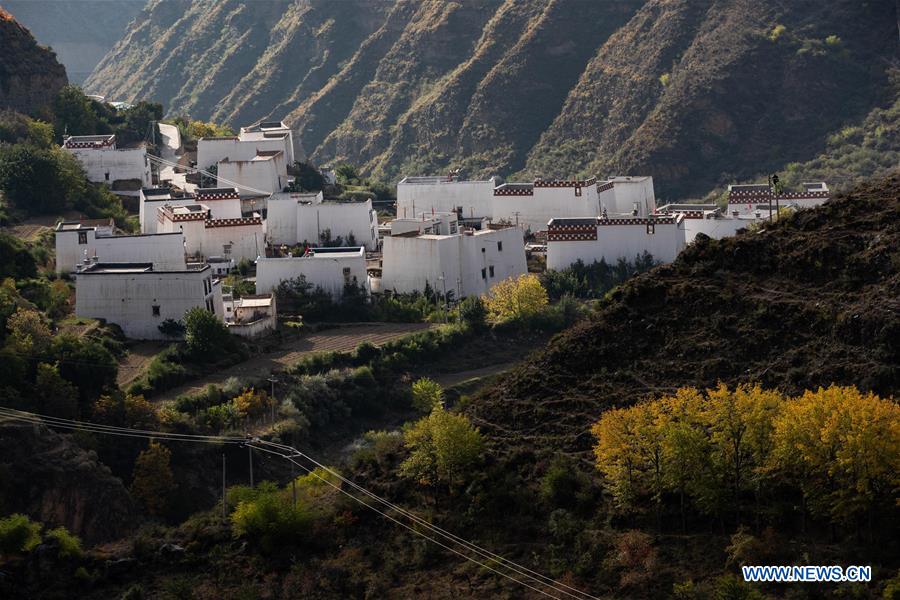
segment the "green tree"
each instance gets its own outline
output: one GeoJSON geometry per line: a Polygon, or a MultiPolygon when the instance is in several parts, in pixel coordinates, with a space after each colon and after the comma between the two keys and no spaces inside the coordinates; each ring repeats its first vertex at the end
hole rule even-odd
{"type": "Polygon", "coordinates": [[[57,527],[47,532],[46,538],[51,539],[56,541],[58,545],[58,556],[61,558],[80,558],[83,553],[81,541],[78,537],[69,532],[65,527],[57,527]]]}
{"type": "Polygon", "coordinates": [[[403,475],[411,478],[423,485],[435,486],[441,483],[447,484],[452,492],[465,477],[467,473],[481,458],[483,451],[483,440],[481,434],[464,415],[456,414],[447,411],[439,404],[432,410],[431,414],[421,419],[404,431],[404,443],[411,452],[409,457],[401,464],[400,471],[403,475]]]}
{"type": "Polygon", "coordinates": [[[56,118],[55,129],[58,135],[87,135],[109,133],[109,127],[107,123],[102,124],[94,107],[94,102],[84,94],[81,88],[75,85],[67,85],[60,90],[53,102],[53,111],[56,118]]]}
{"type": "Polygon", "coordinates": [[[347,163],[342,163],[335,168],[335,176],[339,184],[349,185],[358,183],[359,175],[356,167],[347,163]]]}
{"type": "Polygon", "coordinates": [[[43,355],[49,350],[52,339],[52,334],[43,316],[37,311],[20,307],[7,319],[6,325],[9,333],[8,342],[13,349],[22,354],[28,356],[43,355]]]}
{"type": "Polygon", "coordinates": [[[296,189],[290,191],[310,192],[323,190],[325,183],[325,179],[319,170],[311,164],[300,162],[295,162],[289,170],[289,174],[294,177],[294,184],[296,189]]]}
{"type": "Polygon", "coordinates": [[[75,419],[78,415],[78,390],[70,383],[60,376],[57,366],[44,363],[39,363],[37,367],[36,382],[33,392],[35,401],[39,408],[40,412],[47,415],[69,419],[75,419]]]}
{"type": "Polygon", "coordinates": [[[117,142],[122,144],[140,141],[145,139],[152,124],[162,119],[163,113],[162,104],[148,101],[141,101],[128,109],[124,110],[121,114],[124,122],[116,129],[117,142]]]}
{"type": "Polygon", "coordinates": [[[468,296],[459,304],[459,315],[461,320],[470,327],[474,329],[480,329],[485,325],[487,316],[487,311],[480,297],[474,296],[468,296]]]}
{"type": "Polygon", "coordinates": [[[0,235],[0,278],[24,279],[34,277],[37,273],[37,266],[33,257],[25,244],[10,234],[3,232],[0,235]]]}
{"type": "Polygon", "coordinates": [[[30,551],[40,544],[41,539],[40,534],[42,527],[40,523],[33,522],[25,515],[16,513],[0,520],[0,554],[4,555],[19,554],[30,551]]]}
{"type": "Polygon", "coordinates": [[[165,514],[170,505],[172,495],[176,488],[174,477],[171,467],[171,450],[155,441],[151,441],[147,449],[141,452],[138,456],[135,463],[131,488],[131,493],[151,515],[159,516],[165,514]]]}
{"type": "Polygon", "coordinates": [[[229,335],[226,327],[215,314],[202,307],[194,307],[186,312],[184,317],[185,331],[185,340],[189,351],[196,357],[202,359],[209,359],[213,357],[215,352],[226,346],[229,340],[229,335]]]}
{"type": "Polygon", "coordinates": [[[419,379],[412,384],[412,403],[415,408],[424,412],[429,412],[434,408],[438,406],[443,406],[444,392],[440,384],[429,378],[425,377],[419,379]]]}

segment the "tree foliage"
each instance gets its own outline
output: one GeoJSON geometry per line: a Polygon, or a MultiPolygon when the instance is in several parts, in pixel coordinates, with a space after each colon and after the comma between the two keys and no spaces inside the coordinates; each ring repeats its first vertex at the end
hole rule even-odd
{"type": "Polygon", "coordinates": [[[209,359],[211,354],[222,349],[226,346],[229,339],[229,335],[226,327],[215,314],[202,307],[194,307],[186,312],[184,317],[185,331],[185,341],[188,349],[195,357],[209,359]]]}
{"type": "Polygon", "coordinates": [[[900,405],[850,387],[820,388],[793,399],[757,386],[742,385],[732,389],[723,386],[702,392],[692,388],[681,389],[673,396],[606,412],[594,426],[596,463],[620,509],[629,512],[641,509],[647,501],[660,504],[667,495],[690,500],[702,514],[719,515],[730,508],[740,515],[741,507],[752,498],[756,506],[771,488],[788,485],[800,490],[812,515],[848,525],[878,509],[895,510],[893,500],[900,489],[900,405]]]}
{"type": "Polygon", "coordinates": [[[452,490],[466,477],[467,473],[481,458],[483,451],[483,440],[481,434],[464,415],[449,412],[439,404],[429,414],[404,430],[405,445],[410,451],[410,456],[402,464],[400,468],[402,474],[415,480],[423,485],[435,486],[441,483],[447,484],[452,490]]]}
{"type": "Polygon", "coordinates": [[[25,553],[30,551],[40,543],[41,539],[40,534],[42,527],[40,523],[32,522],[25,514],[13,514],[0,520],[0,554],[5,555],[25,553]]]}
{"type": "Polygon", "coordinates": [[[548,295],[537,276],[532,274],[523,274],[516,277],[512,277],[495,284],[483,299],[489,318],[494,321],[502,321],[528,318],[540,313],[548,303],[548,295]]]}
{"type": "Polygon", "coordinates": [[[443,406],[444,394],[442,386],[435,381],[427,377],[423,377],[415,381],[412,385],[412,390],[413,406],[417,409],[424,412],[429,412],[434,408],[438,406],[443,406]]]}
{"type": "Polygon", "coordinates": [[[135,463],[131,493],[151,515],[159,516],[165,514],[170,506],[172,493],[176,490],[176,485],[171,467],[171,450],[155,441],[151,441],[147,449],[141,452],[138,456],[135,463]]]}

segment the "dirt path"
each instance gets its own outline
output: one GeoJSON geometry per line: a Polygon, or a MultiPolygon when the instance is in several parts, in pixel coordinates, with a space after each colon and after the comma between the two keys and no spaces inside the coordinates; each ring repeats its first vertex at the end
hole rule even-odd
{"type": "Polygon", "coordinates": [[[439,383],[443,388],[449,388],[459,384],[473,379],[477,379],[496,374],[508,370],[518,363],[514,361],[487,366],[477,369],[452,373],[447,373],[434,376],[433,379],[439,383]]]}
{"type": "Polygon", "coordinates": [[[173,400],[180,395],[198,393],[210,384],[221,384],[230,377],[264,376],[273,371],[283,369],[309,354],[318,352],[341,351],[349,351],[355,349],[361,342],[369,342],[377,346],[412,333],[430,328],[433,325],[426,323],[372,323],[353,325],[331,329],[309,335],[288,344],[284,348],[261,356],[255,357],[221,371],[193,381],[153,397],[154,402],[173,400]]]}
{"type": "Polygon", "coordinates": [[[167,344],[160,342],[145,341],[147,342],[140,342],[130,348],[124,359],[119,364],[119,368],[117,378],[117,383],[120,388],[125,387],[141,375],[155,355],[165,348],[167,344]]]}

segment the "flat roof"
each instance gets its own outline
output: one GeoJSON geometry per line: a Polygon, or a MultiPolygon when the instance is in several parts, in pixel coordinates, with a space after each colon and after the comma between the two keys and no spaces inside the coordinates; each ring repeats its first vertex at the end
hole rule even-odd
{"type": "Polygon", "coordinates": [[[68,136],[64,137],[64,141],[83,142],[104,142],[110,140],[111,138],[115,138],[115,134],[104,134],[102,135],[90,135],[68,136]]]}
{"type": "Polygon", "coordinates": [[[406,176],[398,183],[402,184],[423,185],[439,184],[468,183],[493,183],[494,179],[493,178],[486,180],[461,180],[457,178],[446,175],[436,175],[432,176],[406,176]]]}
{"type": "Polygon", "coordinates": [[[649,176],[611,176],[605,181],[608,182],[620,183],[637,182],[642,182],[652,178],[649,176]]]}
{"type": "Polygon", "coordinates": [[[153,275],[187,273],[199,273],[208,270],[212,268],[207,264],[194,268],[171,270],[154,270],[152,263],[95,263],[87,266],[84,270],[76,272],[77,276],[83,275],[120,274],[149,274],[153,275]]]}

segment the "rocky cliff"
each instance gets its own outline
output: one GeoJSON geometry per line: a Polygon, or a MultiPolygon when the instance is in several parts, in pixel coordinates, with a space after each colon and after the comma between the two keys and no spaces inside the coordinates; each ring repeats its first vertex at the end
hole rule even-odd
{"type": "Polygon", "coordinates": [[[121,37],[130,21],[140,12],[144,5],[144,0],[2,0],[0,4],[22,24],[30,30],[39,43],[53,49],[59,61],[63,64],[72,83],[80,84],[93,70],[97,64],[121,37]]]}
{"type": "Polygon", "coordinates": [[[29,31],[15,20],[15,18],[0,7],[0,108],[6,108],[27,114],[38,114],[67,82],[65,69],[57,62],[55,54],[47,48],[39,46],[29,31]]]}
{"type": "Polygon", "coordinates": [[[136,512],[130,497],[121,480],[113,476],[108,468],[99,462],[94,452],[83,450],[66,436],[58,434],[41,425],[24,424],[0,419],[0,508],[4,513],[21,512],[50,526],[63,525],[90,544],[120,537],[131,529],[136,512]]]}
{"type": "Polygon", "coordinates": [[[312,158],[318,162],[348,161],[383,179],[462,166],[469,177],[489,174],[559,177],[592,173],[653,172],[664,198],[702,195],[721,183],[755,176],[793,161],[811,160],[823,150],[828,136],[892,102],[885,74],[898,59],[897,10],[894,2],[741,0],[624,0],[588,3],[579,0],[365,1],[284,0],[255,4],[235,0],[190,2],[152,0],[86,83],[88,90],[126,99],[142,97],[163,101],[170,111],[239,125],[265,116],[286,117],[297,127],[312,158]]]}

